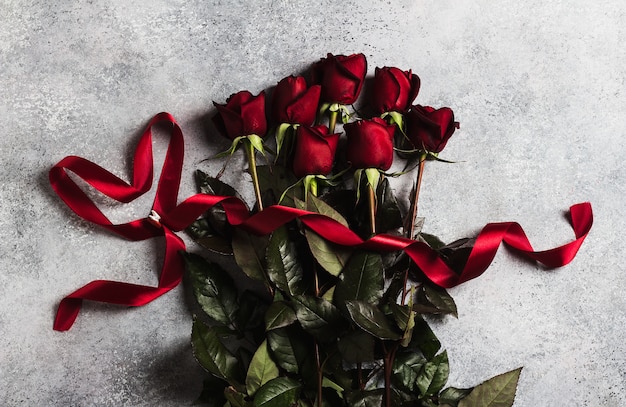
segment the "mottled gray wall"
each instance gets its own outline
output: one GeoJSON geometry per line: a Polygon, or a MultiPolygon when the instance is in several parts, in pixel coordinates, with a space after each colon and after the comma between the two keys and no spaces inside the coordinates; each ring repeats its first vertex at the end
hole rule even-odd
{"type": "MultiPolygon", "coordinates": [[[[572,265],[549,273],[503,249],[486,275],[452,291],[459,308],[459,320],[448,318],[433,324],[451,358],[450,385],[471,386],[498,373],[524,365],[515,406],[626,406],[626,283],[622,237],[626,188],[625,141],[625,3],[620,0],[581,1],[426,1],[422,0],[376,1],[163,1],[136,2],[95,0],[90,2],[1,0],[0,11],[0,225],[5,237],[0,242],[0,405],[145,406],[188,405],[199,392],[201,372],[189,352],[190,321],[181,287],[139,310],[87,303],[72,330],[63,334],[51,330],[56,305],[63,296],[91,280],[103,278],[155,285],[160,242],[128,243],[75,217],[52,192],[47,181],[47,170],[65,155],[75,154],[92,159],[127,179],[130,158],[141,129],[152,115],[163,110],[174,113],[185,131],[187,151],[181,197],[193,193],[192,171],[197,168],[215,172],[219,164],[200,161],[227,146],[223,140],[208,141],[205,122],[213,100],[220,102],[242,88],[256,93],[290,74],[300,72],[327,53],[364,52],[371,68],[385,65],[411,68],[423,78],[419,103],[453,107],[462,126],[442,156],[459,164],[428,163],[420,205],[428,231],[449,240],[473,234],[488,221],[521,221],[536,248],[548,248],[572,239],[572,233],[562,215],[571,203],[591,200],[597,217],[592,232],[572,265]]],[[[115,206],[105,199],[98,200],[115,222],[146,216],[153,194],[130,205],[115,206]]],[[[233,173],[226,176],[240,188],[249,188],[248,181],[233,173]]],[[[161,158],[166,144],[162,136],[155,146],[161,158]]]]}

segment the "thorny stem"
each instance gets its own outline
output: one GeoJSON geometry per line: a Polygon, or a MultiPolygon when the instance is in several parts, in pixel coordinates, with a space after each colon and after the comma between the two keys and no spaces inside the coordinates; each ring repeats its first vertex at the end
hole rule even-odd
{"type": "Polygon", "coordinates": [[[244,143],[245,145],[245,149],[248,160],[249,167],[254,187],[258,210],[261,211],[263,210],[263,206],[261,194],[256,165],[256,160],[254,148],[252,144],[249,140],[245,139],[244,143]]]}

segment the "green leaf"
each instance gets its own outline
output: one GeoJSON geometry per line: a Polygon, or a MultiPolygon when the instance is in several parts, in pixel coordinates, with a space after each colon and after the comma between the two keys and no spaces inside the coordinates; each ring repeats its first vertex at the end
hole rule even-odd
{"type": "Polygon", "coordinates": [[[311,334],[318,340],[322,342],[334,341],[341,329],[342,322],[344,321],[338,309],[328,301],[322,298],[301,295],[293,297],[293,305],[299,322],[303,329],[311,334]]]}
{"type": "Polygon", "coordinates": [[[415,311],[423,313],[442,314],[450,314],[458,318],[458,314],[456,305],[453,299],[445,289],[441,288],[436,288],[429,284],[424,284],[419,291],[414,309],[415,311]],[[426,305],[426,307],[420,307],[420,305],[426,305]]]}
{"type": "Polygon", "coordinates": [[[236,319],[239,306],[237,299],[237,290],[233,281],[227,273],[220,266],[208,262],[200,256],[193,254],[185,253],[183,257],[186,267],[186,269],[189,274],[195,297],[202,310],[213,320],[227,326],[232,327],[236,327],[236,319]]]}
{"type": "Polygon", "coordinates": [[[388,178],[383,178],[378,187],[378,193],[377,191],[378,201],[376,211],[376,229],[379,233],[393,230],[401,227],[403,223],[402,214],[389,182],[388,178]]]}
{"type": "Polygon", "coordinates": [[[375,338],[367,332],[361,331],[351,331],[339,339],[337,346],[344,360],[349,363],[358,363],[374,361],[375,359],[374,353],[375,343],[375,338]]]}
{"type": "MultiPolygon", "coordinates": [[[[292,172],[281,166],[269,166],[257,166],[257,174],[259,179],[259,183],[262,191],[269,191],[273,196],[273,201],[277,202],[285,190],[297,182],[298,180],[292,172]]],[[[284,205],[293,206],[293,200],[291,196],[295,194],[297,198],[301,199],[303,198],[302,193],[298,188],[294,188],[292,193],[286,195],[281,204],[284,205]]]]}
{"type": "MultiPolygon", "coordinates": [[[[349,249],[330,243],[309,229],[305,229],[305,234],[307,241],[313,255],[320,265],[333,276],[338,276],[341,272],[346,264],[351,253],[349,249]]],[[[344,217],[329,205],[313,195],[309,195],[306,209],[310,211],[322,214],[335,220],[348,228],[348,224],[344,217]]]]}
{"type": "Polygon", "coordinates": [[[286,377],[278,377],[268,382],[258,390],[254,399],[254,403],[255,407],[287,407],[292,405],[297,401],[301,386],[297,381],[286,377]]]}
{"type": "Polygon", "coordinates": [[[274,284],[282,291],[291,295],[299,295],[305,292],[305,287],[303,279],[303,271],[299,261],[298,253],[295,244],[289,239],[288,230],[284,226],[275,230],[272,234],[270,238],[266,253],[267,267],[267,274],[274,284]]]}
{"type": "Polygon", "coordinates": [[[475,387],[470,394],[459,402],[458,407],[511,407],[514,401],[517,385],[522,368],[518,368],[509,372],[496,376],[475,387]]]}
{"type": "Polygon", "coordinates": [[[226,400],[224,396],[224,391],[227,385],[225,381],[216,378],[210,375],[203,383],[203,388],[201,394],[198,399],[194,404],[201,404],[208,407],[223,407],[226,400]]]}
{"type": "Polygon", "coordinates": [[[419,316],[415,316],[415,326],[413,330],[413,335],[409,347],[419,349],[426,358],[430,360],[434,357],[441,347],[441,344],[425,320],[419,316]]]}
{"type": "Polygon", "coordinates": [[[265,265],[265,252],[268,242],[267,236],[259,236],[253,235],[238,228],[233,228],[232,247],[234,257],[236,262],[246,275],[253,279],[264,281],[265,277],[264,271],[265,265]]]}
{"type": "Polygon", "coordinates": [[[202,367],[215,376],[225,380],[230,384],[237,388],[241,387],[240,382],[240,373],[238,361],[236,357],[226,349],[219,339],[216,331],[213,327],[209,327],[200,321],[196,319],[193,324],[192,331],[192,346],[194,355],[202,367]]]}
{"type": "Polygon", "coordinates": [[[392,376],[393,380],[402,385],[407,390],[413,392],[415,387],[417,378],[423,367],[427,362],[425,358],[417,352],[404,350],[397,353],[392,368],[392,376]]]}
{"type": "Polygon", "coordinates": [[[443,242],[437,237],[433,235],[421,232],[418,237],[419,239],[429,245],[432,249],[436,250],[446,245],[445,244],[444,242],[443,242]]]}
{"type": "Polygon", "coordinates": [[[377,389],[373,390],[360,390],[351,392],[347,394],[346,400],[349,407],[379,407],[383,405],[383,401],[384,389],[377,389]]]}
{"type": "Polygon", "coordinates": [[[249,396],[253,396],[259,388],[269,381],[279,376],[279,368],[270,356],[266,340],[264,340],[254,354],[249,366],[246,378],[246,389],[249,396]]]}
{"type": "Polygon", "coordinates": [[[402,306],[391,302],[390,306],[395,320],[399,328],[403,331],[403,335],[401,343],[401,346],[406,347],[411,342],[413,331],[415,324],[416,313],[408,305],[402,306]]]}
{"type": "Polygon", "coordinates": [[[319,198],[313,195],[309,195],[307,203],[307,210],[321,214],[331,218],[344,226],[348,227],[348,223],[344,217],[331,206],[319,198]]]}
{"type": "Polygon", "coordinates": [[[316,233],[309,229],[305,229],[305,234],[309,247],[313,256],[321,266],[323,268],[330,274],[337,277],[342,271],[350,258],[351,252],[349,249],[330,243],[316,233]]]}
{"type": "Polygon", "coordinates": [[[420,392],[423,396],[428,396],[436,394],[441,390],[446,383],[449,375],[449,366],[447,352],[443,351],[442,353],[436,356],[430,361],[423,366],[416,380],[417,385],[420,392]]]}
{"type": "Polygon", "coordinates": [[[443,390],[440,394],[438,400],[441,405],[447,405],[451,407],[458,407],[459,401],[468,395],[474,388],[461,389],[450,387],[443,390]]]}
{"type": "Polygon", "coordinates": [[[265,322],[266,330],[268,331],[290,325],[296,321],[297,321],[296,313],[294,311],[289,305],[282,301],[276,301],[270,305],[265,315],[265,322]]]}
{"type": "Polygon", "coordinates": [[[254,407],[253,403],[246,401],[246,394],[238,391],[232,387],[229,387],[224,390],[224,395],[228,401],[229,404],[221,405],[219,407],[229,406],[230,407],[254,407]]]}
{"type": "Polygon", "coordinates": [[[382,259],[378,253],[368,252],[358,252],[353,254],[340,277],[340,281],[337,283],[334,295],[335,302],[341,309],[341,304],[349,300],[358,300],[370,303],[377,303],[382,296],[384,281],[382,259]]]}
{"type": "Polygon", "coordinates": [[[230,239],[219,234],[214,229],[211,225],[208,218],[202,218],[193,222],[185,231],[199,244],[203,247],[213,252],[223,255],[232,255],[232,249],[230,239]]]}
{"type": "Polygon", "coordinates": [[[376,337],[383,340],[396,340],[401,338],[401,335],[394,331],[386,317],[379,309],[372,305],[362,301],[352,300],[354,301],[346,301],[345,304],[350,317],[357,326],[376,337]]]}
{"type": "Polygon", "coordinates": [[[297,373],[303,370],[308,361],[309,356],[309,349],[308,344],[304,341],[306,336],[299,326],[291,326],[289,327],[279,328],[267,332],[267,338],[270,349],[276,363],[282,368],[290,373],[297,373]]]}
{"type": "Polygon", "coordinates": [[[266,313],[268,306],[266,299],[256,292],[249,290],[244,290],[239,299],[239,311],[237,315],[237,326],[240,331],[251,332],[258,328],[262,327],[264,321],[263,318],[266,313]]]}

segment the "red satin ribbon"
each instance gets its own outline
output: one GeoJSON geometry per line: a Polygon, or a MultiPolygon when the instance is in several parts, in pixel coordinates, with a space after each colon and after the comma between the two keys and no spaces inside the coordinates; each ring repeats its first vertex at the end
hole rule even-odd
{"type": "Polygon", "coordinates": [[[66,157],[50,170],[50,180],[52,187],[68,206],[81,217],[131,240],[141,240],[162,236],[166,238],[166,251],[158,286],[154,287],[113,281],[97,280],[89,283],[63,299],[60,303],[54,325],[55,330],[68,330],[75,321],[84,299],[130,306],[144,305],[172,289],[181,281],[184,268],[178,252],[185,249],[184,242],[173,232],[182,230],[213,206],[222,205],[230,224],[258,235],[268,234],[287,222],[296,219],[329,241],[339,245],[375,251],[405,251],[430,280],[440,286],[449,288],[479,276],[489,267],[501,242],[527,256],[552,268],[565,265],[573,259],[592,226],[593,217],[590,203],[577,204],[570,208],[570,218],[576,239],[562,246],[544,251],[534,251],[521,226],[514,222],[490,223],[484,227],[477,238],[463,271],[459,275],[448,267],[433,249],[424,243],[396,236],[381,234],[365,241],[348,228],[325,216],[294,208],[275,205],[251,216],[243,202],[233,197],[200,194],[194,195],[177,205],[177,197],[183,163],[184,143],[181,129],[169,113],[159,113],[149,123],[139,142],[134,158],[133,182],[129,184],[94,163],[75,156],[66,157]],[[153,176],[152,127],[161,121],[172,124],[172,133],[150,217],[122,224],[113,224],[68,175],[69,170],[104,194],[120,202],[130,202],[150,190],[153,176]]]}

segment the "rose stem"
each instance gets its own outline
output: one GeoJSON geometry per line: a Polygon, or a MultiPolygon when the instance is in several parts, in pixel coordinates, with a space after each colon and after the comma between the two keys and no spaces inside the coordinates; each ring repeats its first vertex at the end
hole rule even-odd
{"type": "Polygon", "coordinates": [[[250,172],[252,179],[254,187],[257,203],[258,210],[261,211],[263,210],[263,206],[260,188],[257,171],[256,165],[256,161],[254,148],[252,144],[249,140],[245,139],[245,147],[246,153],[248,160],[250,172]]]}
{"type": "Polygon", "coordinates": [[[396,343],[388,353],[384,342],[382,342],[383,351],[385,355],[384,358],[384,370],[385,392],[385,407],[391,407],[391,381],[392,367],[394,362],[395,356],[397,349],[398,343],[396,343]]]}
{"type": "MultiPolygon", "coordinates": [[[[317,407],[323,407],[322,388],[323,390],[323,373],[320,358],[319,345],[316,339],[314,339],[314,345],[315,357],[317,372],[317,407]]],[[[320,297],[319,278],[317,268],[315,264],[313,265],[314,273],[314,286],[315,296],[320,297]]],[[[305,189],[305,201],[308,196],[310,194],[317,197],[317,181],[313,178],[310,184],[310,191],[305,189]]]]}
{"type": "Polygon", "coordinates": [[[370,223],[371,231],[372,235],[376,235],[376,193],[373,186],[368,185],[368,192],[370,223]]]}
{"type": "Polygon", "coordinates": [[[340,112],[336,111],[330,111],[329,118],[329,134],[334,134],[334,132],[336,125],[338,114],[340,112]]]}
{"type": "Polygon", "coordinates": [[[413,237],[415,226],[415,220],[417,215],[419,194],[421,186],[422,178],[425,166],[426,154],[421,154],[419,164],[417,172],[417,181],[415,189],[415,195],[411,206],[410,213],[409,217],[410,223],[406,237],[412,239],[413,237]]]}
{"type": "MultiPolygon", "coordinates": [[[[426,158],[427,157],[426,153],[421,153],[419,160],[419,164],[417,172],[417,178],[414,198],[411,204],[408,221],[410,221],[410,225],[408,225],[408,232],[405,236],[413,240],[415,227],[415,222],[417,214],[419,194],[421,186],[422,178],[424,170],[426,158]]],[[[406,295],[407,291],[408,273],[408,267],[406,271],[405,271],[402,295],[402,304],[405,304],[406,295]]]]}

